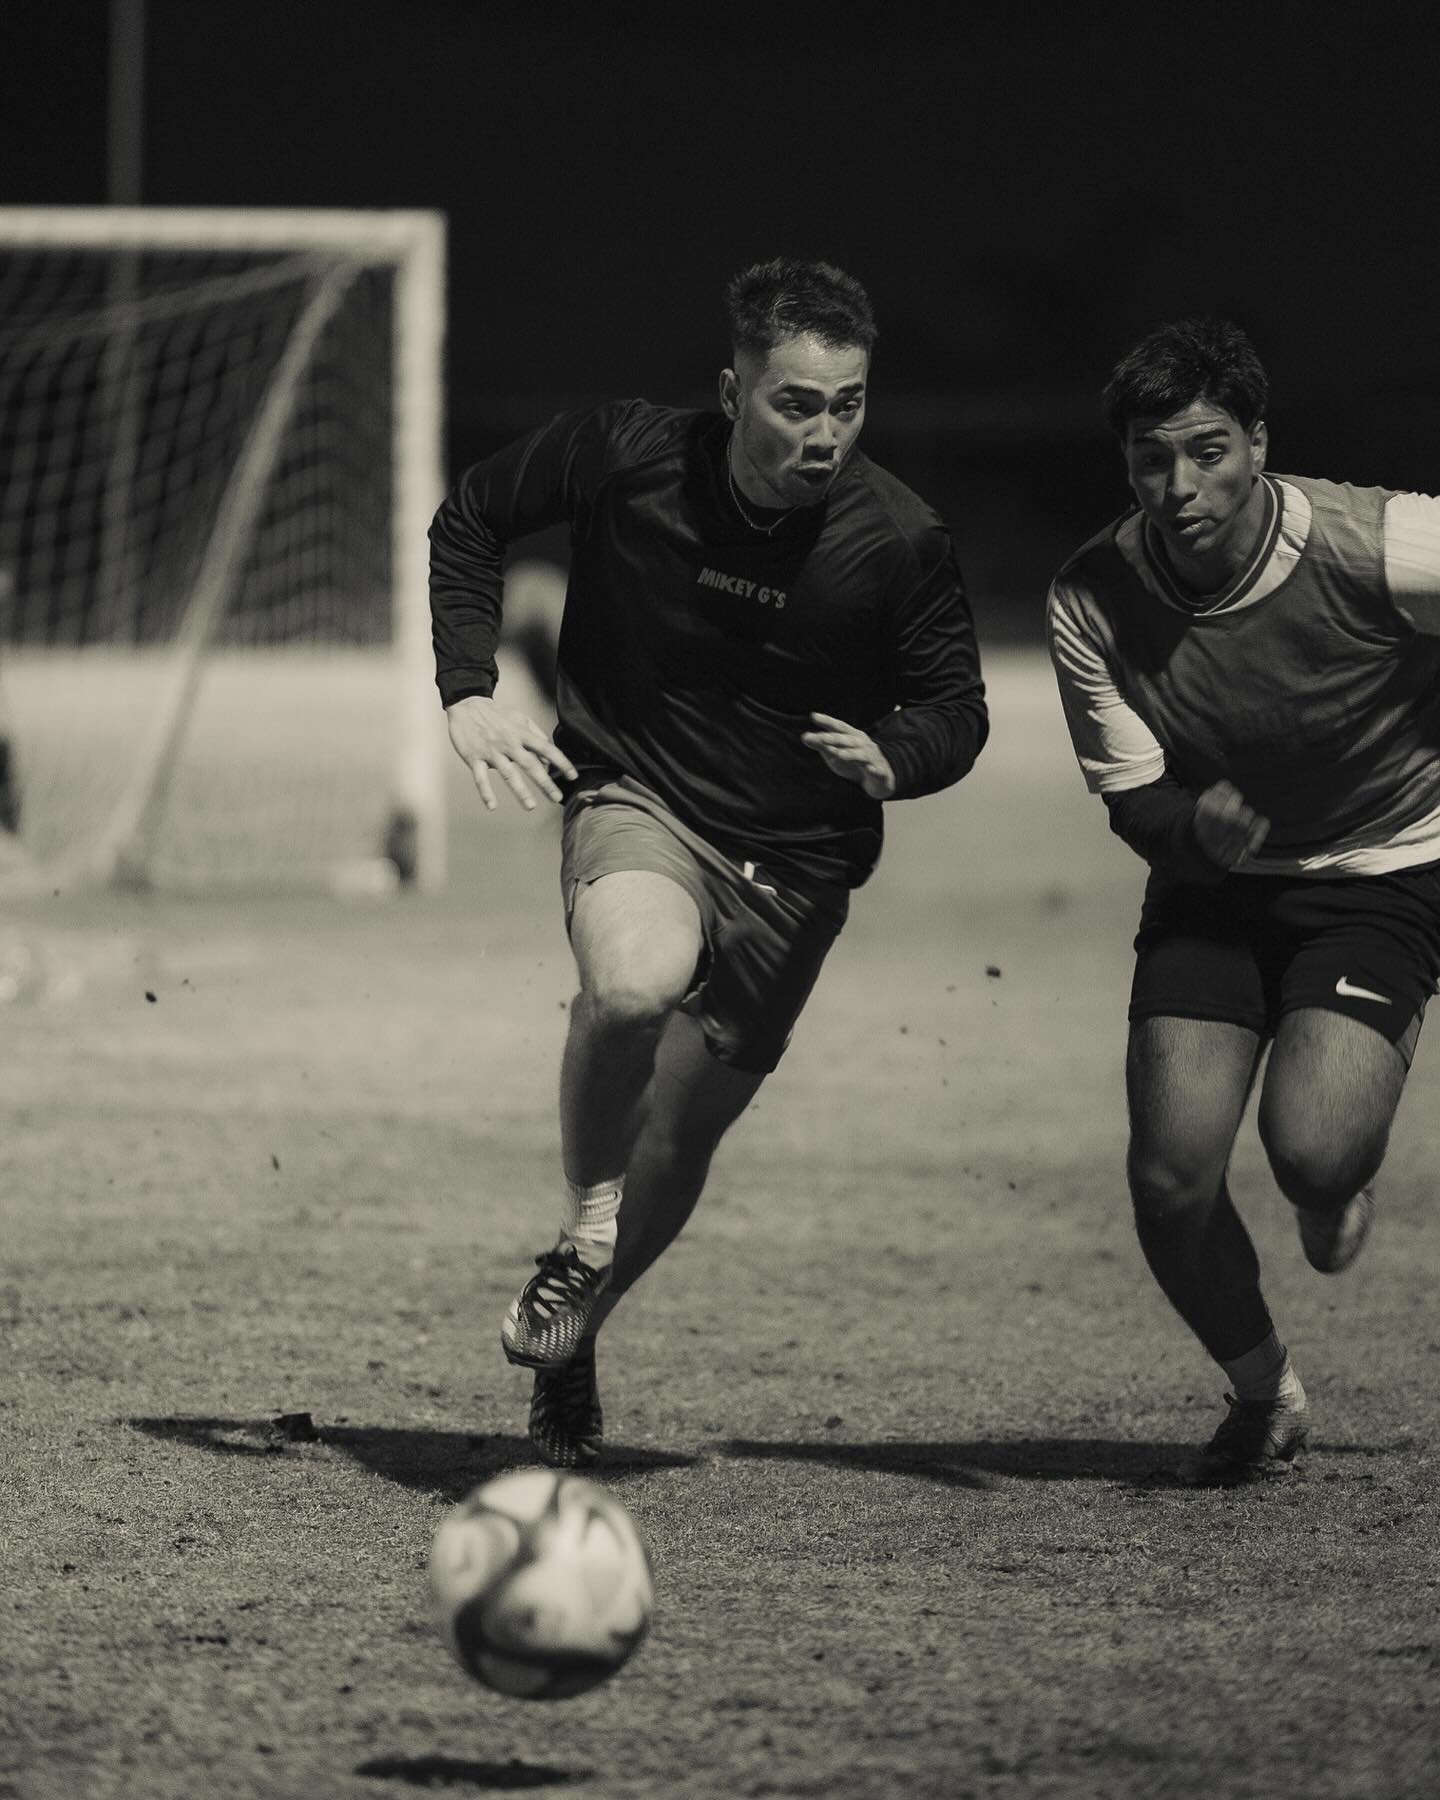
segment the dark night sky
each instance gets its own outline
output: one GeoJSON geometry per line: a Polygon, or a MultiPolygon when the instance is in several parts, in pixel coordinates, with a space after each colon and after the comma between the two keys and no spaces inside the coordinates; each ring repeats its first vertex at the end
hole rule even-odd
{"type": "MultiPolygon", "coordinates": [[[[1439,490],[1436,199],[1440,133],[1423,9],[1392,4],[1036,5],[971,3],[948,24],[912,5],[521,4],[495,0],[149,0],[145,198],[154,204],[434,206],[451,218],[451,447],[457,462],[564,400],[613,393],[702,401],[725,354],[717,290],[733,266],[777,251],[830,255],[867,281],[882,321],[869,444],[951,515],[973,576],[1022,586],[1124,500],[1092,400],[1109,362],[1139,330],[1167,315],[1219,309],[1249,325],[1272,372],[1274,461],[1313,473],[1439,490]]],[[[0,6],[0,199],[7,203],[96,203],[104,198],[105,4],[100,0],[11,0],[0,6]]]]}

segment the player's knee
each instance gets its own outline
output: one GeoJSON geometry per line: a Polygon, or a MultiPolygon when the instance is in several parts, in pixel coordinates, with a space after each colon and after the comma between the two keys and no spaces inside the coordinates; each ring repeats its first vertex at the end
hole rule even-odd
{"type": "Polygon", "coordinates": [[[1209,1159],[1191,1161],[1174,1155],[1131,1150],[1127,1168],[1131,1199],[1137,1218],[1151,1222],[1177,1221],[1193,1211],[1213,1204],[1219,1183],[1219,1176],[1209,1159]]]}
{"type": "Polygon", "coordinates": [[[1292,1205],[1317,1210],[1327,1210],[1343,1204],[1374,1176],[1383,1154],[1383,1145],[1336,1143],[1325,1133],[1306,1135],[1272,1125],[1262,1134],[1267,1155],[1278,1186],[1292,1205]]]}
{"type": "Polygon", "coordinates": [[[684,978],[676,971],[653,965],[613,971],[592,979],[582,992],[581,1003],[591,1027],[601,1032],[658,1032],[665,1020],[684,997],[686,986],[684,978]]]}

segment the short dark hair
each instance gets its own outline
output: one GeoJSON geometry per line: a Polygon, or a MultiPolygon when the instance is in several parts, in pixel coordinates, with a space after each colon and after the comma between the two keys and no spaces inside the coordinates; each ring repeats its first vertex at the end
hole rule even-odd
{"type": "Polygon", "coordinates": [[[782,340],[809,333],[831,348],[862,347],[868,354],[879,335],[867,293],[857,280],[829,262],[778,258],[749,266],[731,278],[724,291],[734,350],[767,356],[782,340]]]}
{"type": "Polygon", "coordinates": [[[1110,428],[1123,439],[1132,420],[1140,416],[1167,417],[1202,398],[1220,406],[1248,429],[1264,416],[1269,396],[1268,378],[1250,339],[1240,327],[1224,319],[1209,317],[1166,323],[1148,333],[1116,365],[1103,392],[1104,415],[1110,428]]]}

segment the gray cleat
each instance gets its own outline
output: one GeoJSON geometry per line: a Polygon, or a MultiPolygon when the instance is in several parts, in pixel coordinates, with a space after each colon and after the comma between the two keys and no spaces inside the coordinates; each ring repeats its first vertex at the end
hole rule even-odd
{"type": "Polygon", "coordinates": [[[575,1355],[595,1305],[609,1284],[612,1272],[610,1266],[597,1269],[586,1263],[573,1247],[556,1248],[537,1256],[538,1270],[511,1304],[501,1329],[503,1351],[510,1362],[535,1369],[560,1367],[575,1355]]]}
{"type": "Polygon", "coordinates": [[[1373,1186],[1366,1186],[1340,1207],[1323,1211],[1296,1208],[1300,1239],[1307,1261],[1318,1271],[1329,1274],[1338,1273],[1349,1267],[1363,1248],[1375,1216],[1376,1200],[1373,1186]]]}
{"type": "Polygon", "coordinates": [[[1308,1438],[1310,1414],[1307,1404],[1296,1405],[1278,1400],[1241,1400],[1226,1393],[1225,1402],[1230,1410],[1203,1451],[1180,1465],[1176,1473],[1182,1484],[1193,1487],[1230,1487],[1294,1474],[1296,1461],[1308,1438]]]}

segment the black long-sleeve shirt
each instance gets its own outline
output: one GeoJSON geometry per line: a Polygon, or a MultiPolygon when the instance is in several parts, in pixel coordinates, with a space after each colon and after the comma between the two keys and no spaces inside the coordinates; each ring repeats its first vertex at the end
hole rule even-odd
{"type": "Polygon", "coordinates": [[[882,808],[800,742],[816,710],[863,727],[885,749],[900,798],[938,791],[969,771],[989,729],[972,618],[947,530],[913,492],[857,451],[850,455],[822,505],[776,514],[770,534],[748,525],[729,495],[724,461],[730,426],[722,416],[628,401],[559,417],[468,470],[436,514],[431,530],[431,593],[441,703],[495,689],[504,548],[511,539],[566,521],[571,528],[572,564],[558,655],[557,743],[577,765],[613,766],[644,783],[716,847],[829,883],[857,887],[874,869],[882,839],[882,808]]]}

